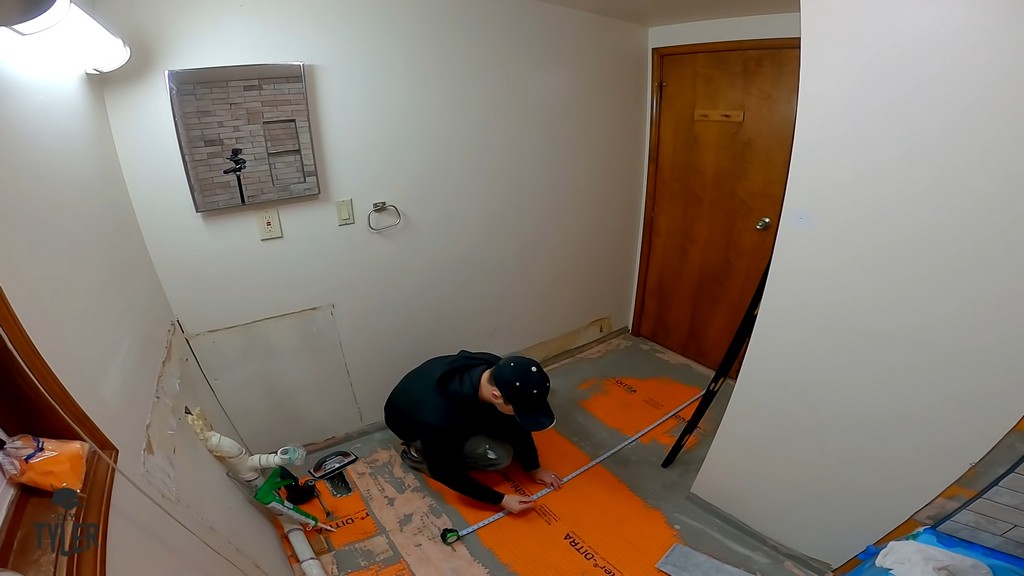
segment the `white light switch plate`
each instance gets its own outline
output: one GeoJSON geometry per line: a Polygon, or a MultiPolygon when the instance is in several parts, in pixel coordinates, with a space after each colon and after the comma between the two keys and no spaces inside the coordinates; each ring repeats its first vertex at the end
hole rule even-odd
{"type": "Polygon", "coordinates": [[[346,225],[354,223],[354,218],[352,198],[340,200],[335,203],[337,212],[338,224],[340,226],[346,225]]]}
{"type": "Polygon", "coordinates": [[[258,219],[260,239],[265,240],[279,238],[283,236],[280,224],[279,213],[276,208],[272,208],[261,211],[258,219]]]}

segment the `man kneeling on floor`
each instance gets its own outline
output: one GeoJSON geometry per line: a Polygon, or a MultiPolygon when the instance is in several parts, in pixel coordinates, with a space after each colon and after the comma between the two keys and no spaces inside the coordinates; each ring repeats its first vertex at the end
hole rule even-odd
{"type": "Polygon", "coordinates": [[[551,470],[541,467],[538,453],[532,434],[552,427],[556,419],[547,401],[550,388],[550,378],[534,359],[518,356],[504,358],[488,353],[463,351],[456,354],[432,358],[414,369],[399,382],[385,403],[384,416],[386,425],[403,443],[402,460],[412,468],[427,475],[460,494],[516,513],[533,507],[533,500],[514,494],[506,494],[482,484],[468,473],[471,469],[494,471],[504,469],[515,458],[536,482],[556,489],[561,487],[562,479],[551,470]]]}

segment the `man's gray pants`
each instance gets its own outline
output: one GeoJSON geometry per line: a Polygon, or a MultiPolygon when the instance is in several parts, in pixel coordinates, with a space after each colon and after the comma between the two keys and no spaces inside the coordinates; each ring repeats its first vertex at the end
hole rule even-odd
{"type": "MultiPolygon", "coordinates": [[[[464,464],[470,469],[489,471],[496,471],[504,469],[511,464],[513,457],[513,451],[510,445],[483,435],[478,435],[470,438],[463,446],[462,454],[464,464]]],[[[422,457],[422,447],[418,440],[406,446],[402,453],[402,459],[412,468],[427,475],[427,466],[422,457]]]]}

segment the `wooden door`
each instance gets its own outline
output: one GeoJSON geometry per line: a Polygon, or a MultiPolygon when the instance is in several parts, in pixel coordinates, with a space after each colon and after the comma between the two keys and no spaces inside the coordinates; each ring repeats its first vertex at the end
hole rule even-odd
{"type": "Polygon", "coordinates": [[[795,122],[799,66],[798,40],[787,39],[660,49],[655,51],[655,114],[652,119],[651,158],[640,273],[633,332],[708,367],[716,368],[729,344],[772,253],[786,184],[795,122]],[[760,230],[757,223],[765,218],[770,222],[760,230]]]}

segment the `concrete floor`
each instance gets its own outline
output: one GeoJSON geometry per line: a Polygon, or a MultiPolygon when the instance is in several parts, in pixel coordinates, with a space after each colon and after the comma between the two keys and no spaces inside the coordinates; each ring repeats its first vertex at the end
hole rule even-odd
{"type": "MultiPolygon", "coordinates": [[[[445,547],[427,546],[425,539],[437,540],[436,527],[449,523],[457,528],[467,525],[458,512],[425,483],[414,480],[396,455],[397,442],[388,430],[383,430],[344,444],[344,448],[354,452],[364,459],[350,469],[354,483],[367,497],[369,510],[387,533],[372,544],[350,545],[335,554],[341,574],[359,570],[374,562],[387,564],[404,559],[405,572],[398,570],[387,574],[449,574],[478,573],[496,575],[513,574],[474,534],[464,539],[464,556],[457,556],[445,547]],[[420,508],[419,514],[401,507],[420,508]]],[[[637,442],[608,459],[602,464],[640,497],[663,514],[682,542],[701,552],[747,572],[764,576],[829,575],[829,566],[794,553],[760,535],[689,493],[728,403],[732,388],[731,382],[725,386],[702,423],[701,441],[686,451],[667,471],[659,466],[667,447],[657,442],[637,442]]],[[[581,389],[578,384],[596,378],[667,378],[703,389],[712,373],[646,341],[625,334],[549,368],[553,389],[551,403],[559,418],[555,429],[592,458],[623,441],[626,435],[606,425],[578,404],[595,389],[581,389]]],[[[372,570],[365,574],[383,574],[372,570]]],[[[572,482],[564,489],[572,490],[572,482]]]]}

